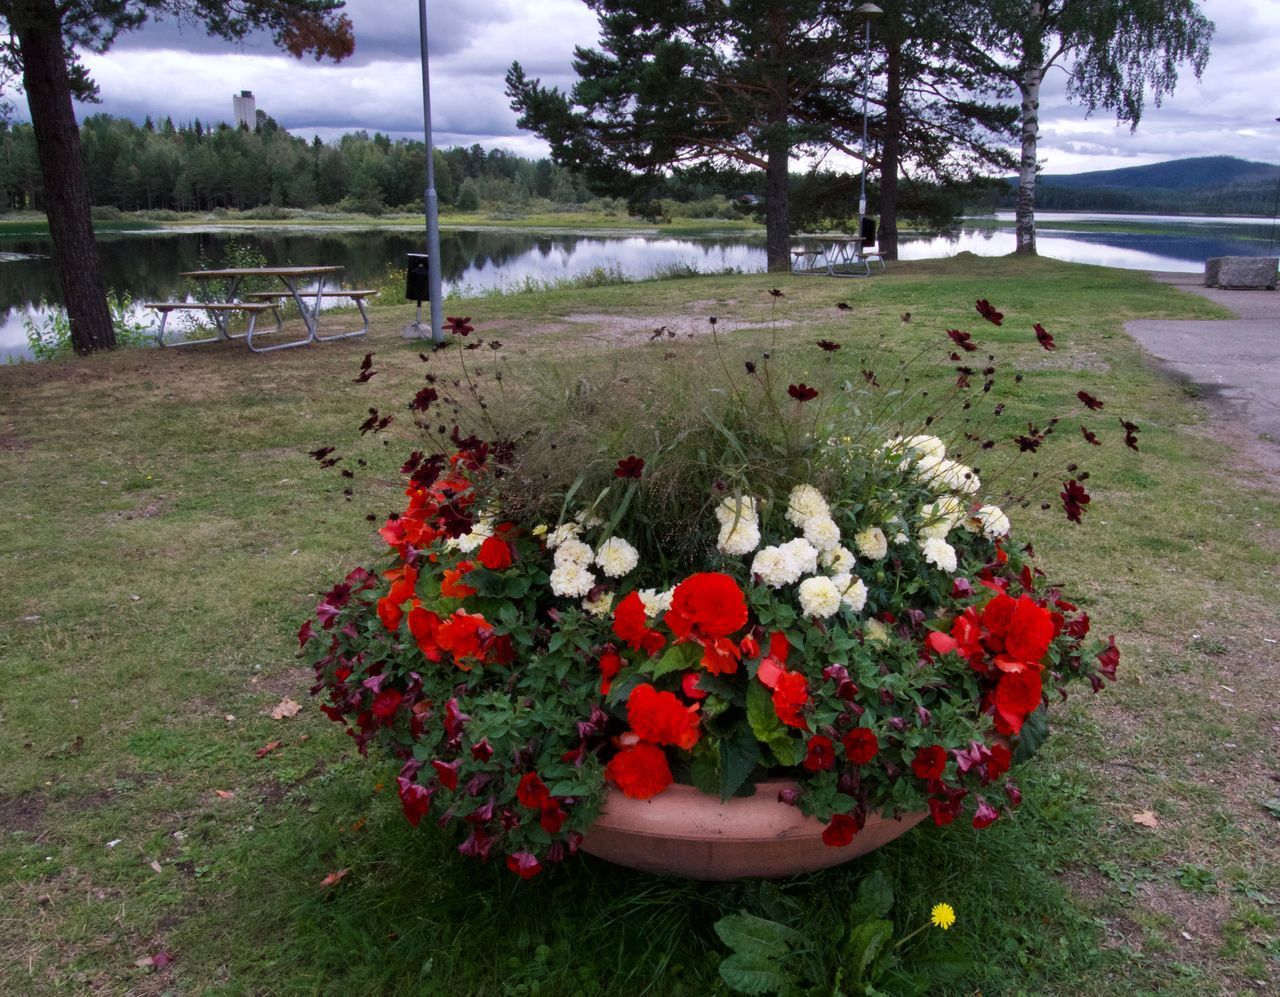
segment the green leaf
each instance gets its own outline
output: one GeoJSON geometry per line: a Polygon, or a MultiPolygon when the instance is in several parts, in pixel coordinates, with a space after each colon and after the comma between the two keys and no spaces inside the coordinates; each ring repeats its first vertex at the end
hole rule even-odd
{"type": "Polygon", "coordinates": [[[766,958],[735,953],[722,960],[719,967],[721,978],[733,991],[751,995],[778,993],[790,987],[790,978],[779,965],[766,958]]]}
{"type": "Polygon", "coordinates": [[[771,695],[766,687],[760,682],[752,681],[748,686],[746,707],[748,720],[752,732],[758,741],[769,743],[778,735],[786,733],[785,727],[778,717],[773,705],[771,695]]]}
{"type": "Polygon", "coordinates": [[[739,725],[732,738],[720,741],[720,795],[722,800],[726,800],[736,794],[760,759],[760,751],[759,744],[751,732],[739,725]]]}
{"type": "Polygon", "coordinates": [[[694,786],[701,792],[714,796],[719,792],[720,783],[719,776],[719,749],[707,741],[703,741],[703,745],[699,745],[699,752],[694,756],[690,769],[690,777],[694,786]]]}
{"type": "Polygon", "coordinates": [[[845,961],[846,968],[851,970],[853,981],[859,983],[867,983],[867,972],[881,952],[886,942],[892,937],[893,927],[891,922],[884,920],[871,920],[858,925],[852,929],[845,947],[846,956],[845,961]]]}
{"type": "Polygon", "coordinates": [[[767,742],[768,747],[779,765],[787,767],[798,765],[803,761],[806,751],[803,741],[783,731],[777,734],[767,742]]]}
{"type": "Polygon", "coordinates": [[[696,646],[689,644],[677,644],[668,648],[666,652],[658,659],[649,659],[639,666],[641,671],[655,678],[673,672],[691,669],[699,660],[701,656],[696,646]]]}
{"type": "Polygon", "coordinates": [[[849,919],[853,922],[884,918],[891,911],[894,901],[894,895],[888,879],[881,870],[876,870],[864,879],[860,885],[857,898],[851,907],[849,919]]]}
{"type": "Polygon", "coordinates": [[[1020,764],[1033,757],[1049,736],[1049,730],[1046,709],[1042,706],[1024,719],[1020,734],[1016,739],[1013,754],[1013,761],[1020,764]]]}
{"type": "Polygon", "coordinates": [[[745,912],[725,916],[714,924],[714,930],[721,940],[736,953],[768,958],[781,958],[788,954],[790,947],[801,942],[804,938],[797,930],[778,922],[764,919],[745,912]]]}

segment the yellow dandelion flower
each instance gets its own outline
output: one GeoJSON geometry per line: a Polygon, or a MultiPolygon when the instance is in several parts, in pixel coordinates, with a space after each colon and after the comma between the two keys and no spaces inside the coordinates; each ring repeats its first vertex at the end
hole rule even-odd
{"type": "Polygon", "coordinates": [[[934,926],[945,930],[949,929],[956,921],[956,915],[954,910],[950,904],[944,903],[938,903],[931,908],[931,921],[934,926]]]}

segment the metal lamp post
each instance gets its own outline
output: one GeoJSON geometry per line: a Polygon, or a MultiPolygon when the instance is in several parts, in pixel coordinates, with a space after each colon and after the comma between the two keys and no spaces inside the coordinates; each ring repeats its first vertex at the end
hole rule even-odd
{"type": "Polygon", "coordinates": [[[863,17],[864,21],[862,138],[861,149],[863,163],[861,173],[861,182],[859,204],[859,225],[866,214],[866,177],[868,161],[867,146],[868,142],[867,131],[868,65],[870,46],[870,24],[872,18],[883,13],[882,9],[873,3],[868,2],[861,5],[853,11],[854,15],[863,17]]]}
{"type": "MultiPolygon", "coordinates": [[[[1280,217],[1280,176],[1278,176],[1275,204],[1273,208],[1273,223],[1269,243],[1268,255],[1273,255],[1275,247],[1276,223],[1277,217],[1280,217]]],[[[1280,123],[1280,117],[1277,117],[1275,122],[1280,123]]]]}
{"type": "Polygon", "coordinates": [[[425,206],[427,233],[429,299],[432,339],[437,343],[443,341],[441,292],[440,252],[437,193],[435,187],[429,80],[426,0],[419,0],[419,17],[426,156],[426,177],[425,206]]]}

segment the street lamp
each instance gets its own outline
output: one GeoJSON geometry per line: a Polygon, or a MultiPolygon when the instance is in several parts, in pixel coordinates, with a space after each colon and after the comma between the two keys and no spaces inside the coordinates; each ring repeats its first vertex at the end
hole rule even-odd
{"type": "MultiPolygon", "coordinates": [[[[1275,203],[1273,207],[1273,223],[1269,243],[1268,255],[1274,255],[1276,227],[1276,221],[1278,216],[1280,216],[1280,175],[1277,178],[1277,187],[1275,203]]],[[[1280,123],[1280,117],[1277,117],[1275,122],[1280,123]]]]}
{"type": "Polygon", "coordinates": [[[438,343],[443,341],[442,318],[438,204],[434,174],[429,82],[426,0],[419,0],[419,16],[422,81],[424,108],[424,130],[426,158],[426,177],[425,206],[427,233],[429,299],[432,339],[438,343]]]}
{"type": "Polygon", "coordinates": [[[882,9],[873,3],[868,2],[861,5],[853,11],[853,15],[864,17],[863,81],[862,134],[861,152],[863,160],[859,204],[859,225],[866,214],[866,175],[868,162],[867,145],[867,102],[870,44],[870,24],[872,18],[883,13],[882,9]]]}

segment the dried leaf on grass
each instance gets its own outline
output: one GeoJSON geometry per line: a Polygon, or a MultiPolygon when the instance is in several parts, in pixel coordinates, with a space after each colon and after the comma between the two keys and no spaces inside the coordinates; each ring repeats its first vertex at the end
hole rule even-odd
{"type": "Polygon", "coordinates": [[[214,791],[219,798],[227,800],[234,799],[236,795],[234,791],[218,789],[214,791]]]}
{"type": "Polygon", "coordinates": [[[276,706],[271,709],[270,714],[271,718],[277,720],[285,719],[296,715],[301,709],[301,705],[290,698],[286,697],[279,702],[276,706]]]}
{"type": "Polygon", "coordinates": [[[1148,810],[1137,813],[1132,816],[1133,822],[1149,828],[1155,828],[1159,825],[1159,821],[1154,812],[1148,810]]]}
{"type": "Polygon", "coordinates": [[[330,873],[323,878],[320,885],[323,889],[334,885],[340,881],[348,875],[350,871],[347,867],[330,873]]]}
{"type": "Polygon", "coordinates": [[[274,752],[283,746],[283,741],[279,740],[269,742],[254,753],[257,758],[262,758],[274,752]]]}

